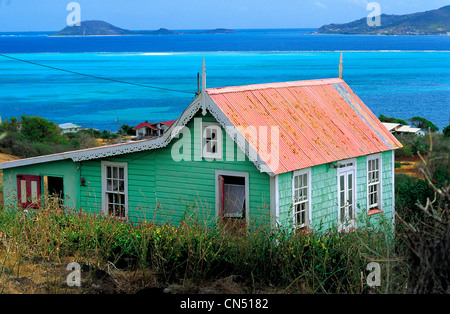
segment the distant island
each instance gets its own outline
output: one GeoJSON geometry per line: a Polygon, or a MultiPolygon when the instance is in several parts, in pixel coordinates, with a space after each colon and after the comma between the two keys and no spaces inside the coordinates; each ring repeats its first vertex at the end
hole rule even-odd
{"type": "Polygon", "coordinates": [[[331,24],[320,27],[315,33],[318,34],[366,34],[389,35],[450,35],[450,5],[435,10],[403,15],[391,15],[381,14],[381,26],[368,26],[366,17],[349,23],[341,24],[331,24]]]}
{"type": "Polygon", "coordinates": [[[159,30],[137,31],[123,29],[103,21],[93,20],[88,21],[82,21],[80,26],[68,26],[56,33],[48,36],[110,36],[133,35],[166,35],[189,34],[225,34],[236,33],[232,30],[223,28],[219,28],[211,30],[182,32],[170,30],[163,28],[157,29],[159,30]]]}

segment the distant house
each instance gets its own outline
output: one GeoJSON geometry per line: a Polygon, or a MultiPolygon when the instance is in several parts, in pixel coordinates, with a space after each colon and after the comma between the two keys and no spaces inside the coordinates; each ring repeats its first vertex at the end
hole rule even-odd
{"type": "Polygon", "coordinates": [[[201,218],[208,222],[224,222],[243,228],[262,223],[293,230],[329,229],[335,227],[345,231],[362,226],[361,216],[374,217],[382,216],[394,223],[394,150],[403,146],[388,130],[341,78],[274,83],[206,89],[206,71],[202,67],[202,90],[169,129],[160,136],[138,141],[1,163],[0,168],[3,172],[5,202],[27,207],[49,188],[44,183],[52,184],[52,191],[64,196],[64,206],[135,221],[150,220],[169,221],[174,224],[181,222],[189,205],[194,204],[201,218]]]}
{"type": "Polygon", "coordinates": [[[383,125],[393,134],[413,134],[421,136],[425,135],[426,133],[425,131],[419,128],[414,128],[410,126],[396,123],[389,123],[383,122],[383,125]]]}
{"type": "Polygon", "coordinates": [[[400,128],[402,125],[403,124],[395,123],[382,122],[382,123],[389,131],[390,132],[393,134],[394,134],[396,130],[400,128]]]}
{"type": "Polygon", "coordinates": [[[176,120],[171,120],[173,121],[168,121],[153,123],[143,122],[133,128],[136,132],[136,136],[139,140],[140,139],[147,137],[154,137],[161,136],[168,128],[172,126],[175,121],[176,120]]]}
{"type": "Polygon", "coordinates": [[[65,124],[60,124],[59,127],[61,131],[61,134],[71,133],[79,131],[81,128],[81,126],[71,123],[63,123],[65,124]]]}
{"type": "Polygon", "coordinates": [[[395,134],[413,134],[421,136],[424,136],[426,133],[426,131],[422,129],[409,126],[405,125],[402,125],[402,126],[395,130],[395,134]]]}

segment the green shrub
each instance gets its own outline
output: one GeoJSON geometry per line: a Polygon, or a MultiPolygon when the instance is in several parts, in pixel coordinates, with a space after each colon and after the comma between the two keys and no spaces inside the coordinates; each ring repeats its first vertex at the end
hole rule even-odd
{"type": "Polygon", "coordinates": [[[443,133],[444,137],[450,137],[450,125],[447,126],[443,129],[443,133]]]}
{"type": "Polygon", "coordinates": [[[145,222],[134,224],[126,221],[96,216],[79,212],[58,210],[57,206],[48,203],[44,208],[28,211],[6,210],[0,211],[0,231],[13,243],[22,249],[24,257],[42,257],[61,260],[73,257],[79,262],[86,262],[102,268],[112,263],[117,266],[139,268],[146,271],[150,270],[159,273],[163,281],[168,283],[186,280],[197,283],[234,275],[247,283],[253,292],[260,287],[276,287],[282,291],[297,291],[315,293],[364,293],[370,289],[367,285],[361,286],[362,273],[371,257],[386,256],[387,252],[394,252],[394,243],[389,229],[361,229],[348,233],[342,233],[334,229],[325,234],[314,233],[304,234],[281,230],[272,231],[263,227],[245,233],[234,234],[219,224],[209,228],[202,222],[192,215],[176,227],[168,223],[161,225],[145,222]],[[129,260],[134,260],[135,264],[130,264],[129,260]]]}

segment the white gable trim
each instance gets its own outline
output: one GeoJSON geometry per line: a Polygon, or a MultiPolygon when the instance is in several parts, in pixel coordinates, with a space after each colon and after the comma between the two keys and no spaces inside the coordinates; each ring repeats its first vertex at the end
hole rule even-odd
{"type": "Polygon", "coordinates": [[[225,130],[230,137],[235,141],[237,145],[255,165],[261,172],[266,172],[273,177],[274,173],[270,171],[263,171],[266,169],[270,169],[261,159],[255,150],[248,143],[244,136],[238,132],[234,126],[207,93],[199,95],[186,109],[171,127],[161,137],[129,143],[110,145],[102,147],[75,151],[45,156],[41,156],[2,163],[0,163],[0,169],[5,169],[62,160],[71,159],[76,162],[105,158],[125,154],[155,149],[165,147],[171,142],[173,138],[178,136],[184,126],[191,120],[201,107],[202,103],[202,98],[205,97],[203,100],[206,107],[225,130]],[[256,156],[252,158],[249,156],[256,156]]]}
{"type": "Polygon", "coordinates": [[[178,136],[182,129],[194,116],[202,106],[203,103],[207,109],[236,143],[258,170],[265,172],[273,177],[275,174],[261,158],[255,149],[250,145],[246,139],[224,114],[218,106],[206,92],[198,96],[185,110],[172,126],[160,137],[129,143],[111,145],[95,148],[69,152],[45,156],[41,156],[2,163],[0,163],[0,169],[5,169],[24,166],[69,159],[76,162],[105,158],[119,155],[144,151],[165,147],[171,142],[173,138],[178,136]]]}
{"type": "Polygon", "coordinates": [[[26,166],[43,163],[71,159],[75,162],[103,158],[136,152],[149,150],[164,147],[168,145],[174,137],[178,136],[183,126],[185,126],[187,122],[191,120],[198,110],[200,106],[200,96],[198,96],[186,109],[177,121],[170,127],[169,132],[165,132],[161,137],[128,143],[111,145],[101,147],[82,150],[67,152],[56,154],[23,159],[2,163],[0,163],[0,169],[5,169],[17,167],[26,166]]]}

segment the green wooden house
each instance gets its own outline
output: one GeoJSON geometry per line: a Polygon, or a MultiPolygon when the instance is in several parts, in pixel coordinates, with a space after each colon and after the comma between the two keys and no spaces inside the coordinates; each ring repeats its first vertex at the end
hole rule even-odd
{"type": "Polygon", "coordinates": [[[124,219],[179,223],[188,211],[195,211],[206,221],[224,220],[237,226],[244,227],[263,222],[288,228],[330,228],[334,226],[345,230],[358,227],[358,215],[382,215],[394,221],[394,150],[402,146],[341,78],[265,84],[206,89],[206,69],[202,67],[202,90],[171,127],[161,137],[2,163],[5,204],[18,204],[23,207],[32,206],[46,193],[55,193],[62,197],[67,208],[120,217],[124,219]]]}

